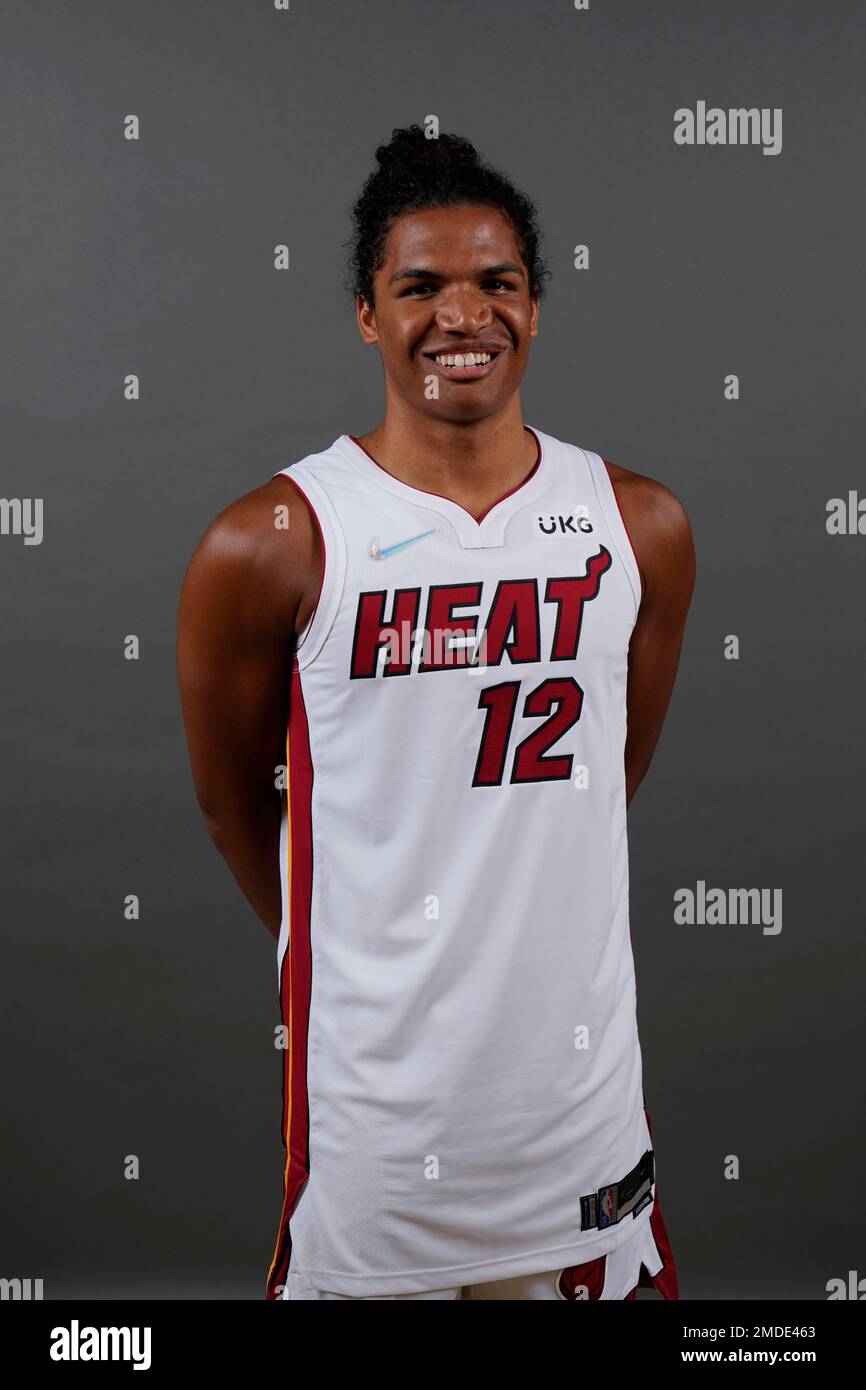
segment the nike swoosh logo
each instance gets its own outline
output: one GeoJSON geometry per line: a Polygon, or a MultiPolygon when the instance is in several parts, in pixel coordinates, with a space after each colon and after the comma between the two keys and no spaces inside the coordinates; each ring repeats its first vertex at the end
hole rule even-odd
{"type": "Polygon", "coordinates": [[[369,556],[375,560],[383,560],[417,542],[435,533],[435,528],[384,548],[380,548],[378,544],[378,538],[374,538],[370,545],[369,556]]]}

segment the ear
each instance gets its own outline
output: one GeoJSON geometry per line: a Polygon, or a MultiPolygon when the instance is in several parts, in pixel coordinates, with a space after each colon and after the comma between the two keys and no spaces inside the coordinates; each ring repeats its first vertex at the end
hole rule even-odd
{"type": "Polygon", "coordinates": [[[378,342],[378,333],[375,318],[375,309],[361,296],[356,296],[356,311],[359,330],[364,341],[370,344],[378,342]]]}

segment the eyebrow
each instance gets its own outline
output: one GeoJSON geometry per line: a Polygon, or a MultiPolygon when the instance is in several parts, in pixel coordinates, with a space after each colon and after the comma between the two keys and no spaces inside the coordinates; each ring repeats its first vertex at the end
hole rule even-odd
{"type": "MultiPolygon", "coordinates": [[[[408,268],[395,273],[389,280],[389,285],[408,278],[424,278],[433,280],[442,281],[447,278],[444,274],[432,270],[421,268],[408,268]]],[[[518,265],[510,263],[502,263],[486,268],[480,273],[479,278],[488,278],[505,273],[515,273],[523,277],[523,269],[518,265]]]]}

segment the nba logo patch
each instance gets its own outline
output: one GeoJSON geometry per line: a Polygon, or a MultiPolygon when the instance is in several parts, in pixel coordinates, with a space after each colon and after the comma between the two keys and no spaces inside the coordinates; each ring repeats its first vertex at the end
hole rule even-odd
{"type": "Polygon", "coordinates": [[[598,1190],[598,1227],[602,1228],[615,1223],[617,1219],[617,1198],[616,1185],[603,1187],[598,1190]]]}

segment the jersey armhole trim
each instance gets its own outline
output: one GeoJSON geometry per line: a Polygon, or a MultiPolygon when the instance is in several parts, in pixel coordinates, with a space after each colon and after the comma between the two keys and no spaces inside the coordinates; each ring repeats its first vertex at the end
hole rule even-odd
{"type": "Polygon", "coordinates": [[[602,458],[602,466],[608,479],[612,493],[628,543],[638,580],[638,590],[637,597],[639,606],[643,599],[643,587],[641,581],[641,574],[634,544],[617,496],[616,490],[610,477],[605,463],[602,458]]]}
{"type": "Polygon", "coordinates": [[[603,510],[606,514],[614,543],[617,544],[617,533],[619,532],[618,550],[622,548],[622,557],[635,602],[635,622],[637,620],[643,597],[640,569],[635,549],[612,482],[603,458],[593,451],[581,449],[596,480],[596,490],[603,510]],[[612,498],[614,506],[606,505],[606,501],[612,498]]]}
{"type": "Polygon", "coordinates": [[[318,590],[312,611],[303,631],[295,642],[295,653],[299,654],[307,641],[313,626],[314,621],[318,612],[328,566],[328,553],[323,528],[317,511],[306,492],[288,470],[279,470],[273,476],[284,476],[294,486],[306,503],[318,531],[322,548],[322,568],[318,590]]]}
{"type": "Polygon", "coordinates": [[[272,476],[284,476],[289,480],[304,499],[316,525],[322,546],[322,566],[318,593],[309,619],[303,631],[295,640],[294,655],[300,670],[304,669],[316,658],[334,621],[345,576],[345,560],[340,553],[340,529],[326,494],[315,479],[306,474],[300,482],[293,467],[279,471],[272,476]]]}

